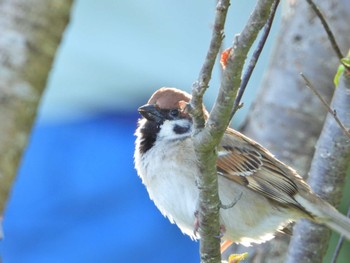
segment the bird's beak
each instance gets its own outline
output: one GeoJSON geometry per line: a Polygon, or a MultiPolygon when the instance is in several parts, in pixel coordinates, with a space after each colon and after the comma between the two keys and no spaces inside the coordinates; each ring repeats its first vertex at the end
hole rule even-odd
{"type": "Polygon", "coordinates": [[[161,123],[164,121],[164,117],[165,117],[159,108],[159,107],[153,104],[146,104],[138,108],[138,112],[145,118],[148,120],[158,122],[156,123],[161,123]]]}

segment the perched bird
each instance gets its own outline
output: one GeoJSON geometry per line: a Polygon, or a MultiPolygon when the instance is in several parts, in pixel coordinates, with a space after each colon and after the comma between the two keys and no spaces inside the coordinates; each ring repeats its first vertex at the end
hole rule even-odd
{"type": "MultiPolygon", "coordinates": [[[[350,239],[350,220],[341,214],[333,207],[313,193],[309,186],[294,170],[275,158],[269,151],[253,140],[228,127],[217,149],[218,156],[217,166],[220,201],[224,204],[229,204],[238,199],[236,204],[230,208],[220,210],[220,222],[225,230],[222,238],[246,245],[253,243],[260,243],[272,239],[276,231],[280,231],[289,223],[299,219],[304,218],[327,226],[350,239]]],[[[136,137],[134,159],[136,169],[151,198],[164,216],[168,217],[172,223],[176,223],[182,232],[194,238],[198,238],[194,233],[199,191],[195,181],[200,175],[192,138],[193,126],[192,117],[184,110],[191,98],[189,94],[174,88],[161,88],[153,94],[146,105],[140,107],[138,111],[144,117],[139,120],[137,129],[135,133],[136,137]]]]}

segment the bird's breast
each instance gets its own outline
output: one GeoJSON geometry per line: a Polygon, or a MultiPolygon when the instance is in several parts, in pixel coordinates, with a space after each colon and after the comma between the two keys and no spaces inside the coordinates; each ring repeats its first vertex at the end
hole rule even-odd
{"type": "Polygon", "coordinates": [[[148,191],[150,197],[162,213],[164,215],[169,218],[171,222],[176,223],[184,233],[193,236],[193,230],[195,218],[195,214],[198,197],[198,189],[196,185],[196,178],[199,172],[196,164],[194,151],[190,139],[185,139],[180,141],[167,142],[167,143],[161,141],[156,143],[150,150],[141,157],[142,168],[140,169],[139,173],[148,191]]]}

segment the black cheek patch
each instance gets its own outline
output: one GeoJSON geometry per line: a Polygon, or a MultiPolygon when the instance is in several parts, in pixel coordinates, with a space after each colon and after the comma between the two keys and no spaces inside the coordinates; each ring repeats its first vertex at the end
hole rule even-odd
{"type": "Polygon", "coordinates": [[[186,133],[190,130],[190,126],[185,126],[175,125],[173,129],[173,131],[177,134],[182,134],[186,133]]]}
{"type": "Polygon", "coordinates": [[[155,143],[156,139],[160,129],[159,125],[156,122],[152,121],[146,121],[145,125],[140,129],[141,137],[140,150],[141,154],[144,154],[145,153],[152,148],[155,143]]]}

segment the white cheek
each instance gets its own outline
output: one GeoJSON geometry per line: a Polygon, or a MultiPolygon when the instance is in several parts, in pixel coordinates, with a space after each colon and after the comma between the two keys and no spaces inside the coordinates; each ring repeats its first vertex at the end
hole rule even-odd
{"type": "Polygon", "coordinates": [[[186,119],[182,119],[180,120],[172,121],[166,120],[162,125],[159,133],[158,136],[159,139],[171,140],[178,139],[182,138],[187,137],[192,134],[192,123],[190,123],[190,121],[186,119]],[[184,127],[189,127],[189,128],[188,132],[181,134],[175,133],[174,131],[174,127],[177,125],[184,127]]]}
{"type": "Polygon", "coordinates": [[[173,130],[173,126],[171,122],[167,120],[161,125],[161,128],[158,135],[159,138],[168,137],[173,136],[174,134],[173,130]]]}

